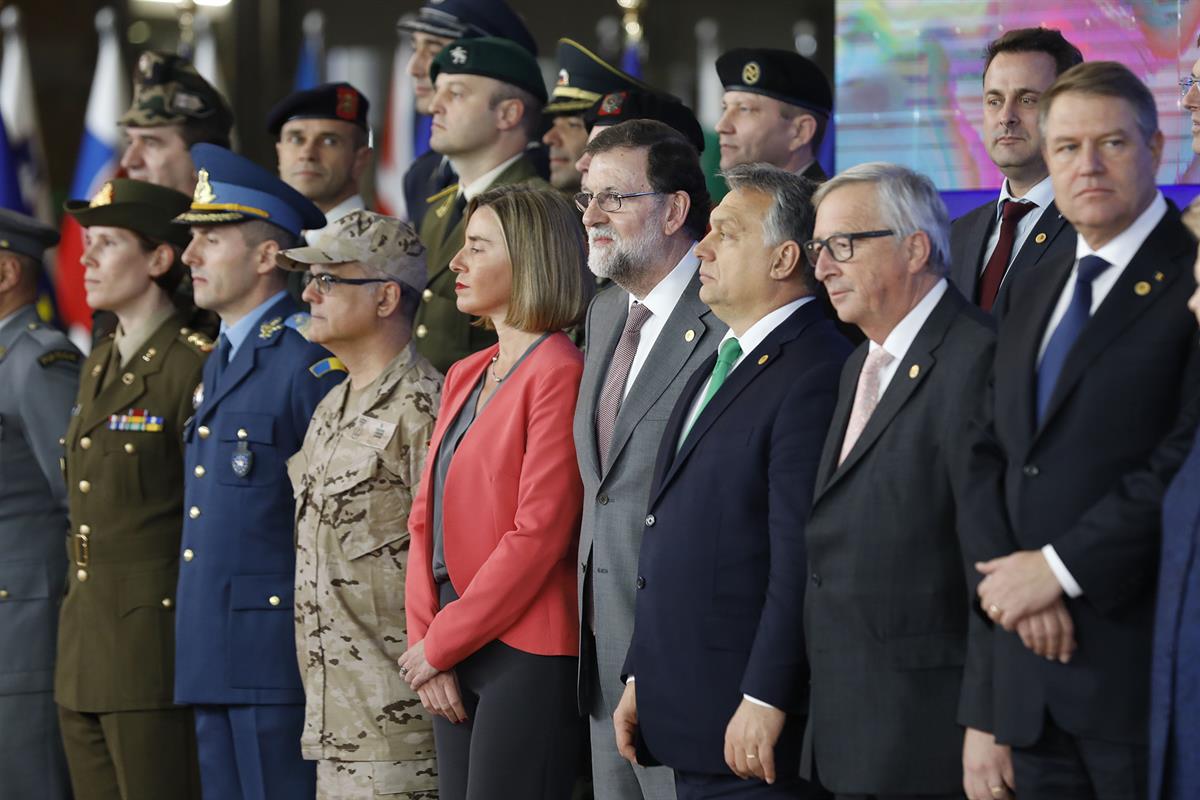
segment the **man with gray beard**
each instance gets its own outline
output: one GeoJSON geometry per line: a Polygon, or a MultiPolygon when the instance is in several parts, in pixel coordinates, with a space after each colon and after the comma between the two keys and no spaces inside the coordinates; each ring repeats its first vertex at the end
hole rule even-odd
{"type": "Polygon", "coordinates": [[[589,268],[613,283],[594,298],[585,322],[586,357],[573,433],[585,488],[579,560],[581,639],[578,693],[581,712],[590,715],[594,790],[596,799],[674,800],[673,774],[666,768],[648,769],[648,757],[633,767],[617,753],[611,718],[624,689],[619,675],[631,639],[636,591],[645,583],[636,573],[642,532],[649,521],[645,516],[655,457],[672,409],[693,372],[714,350],[727,329],[699,299],[698,259],[692,249],[707,227],[710,203],[695,147],[671,127],[652,120],[634,120],[607,128],[589,143],[584,154],[592,158],[577,200],[589,238],[589,268]]]}

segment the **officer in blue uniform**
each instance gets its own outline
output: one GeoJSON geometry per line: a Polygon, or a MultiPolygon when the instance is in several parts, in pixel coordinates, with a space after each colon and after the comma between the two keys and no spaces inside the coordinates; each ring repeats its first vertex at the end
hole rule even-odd
{"type": "Polygon", "coordinates": [[[301,230],[323,227],[325,217],[312,203],[271,173],[221,147],[199,143],[190,150],[199,173],[192,206],[175,221],[192,226],[192,241],[182,257],[192,273],[196,304],[221,316],[221,333],[192,400],[196,413],[184,432],[186,454],[184,520],[177,604],[175,701],[193,706],[203,795],[206,800],[267,800],[315,796],[315,767],[300,754],[304,701],[294,649],[293,594],[293,494],[285,461],[299,449],[315,406],[346,374],[338,361],[302,335],[308,318],[285,292],[285,277],[276,267],[275,254],[298,243],[301,230]]]}

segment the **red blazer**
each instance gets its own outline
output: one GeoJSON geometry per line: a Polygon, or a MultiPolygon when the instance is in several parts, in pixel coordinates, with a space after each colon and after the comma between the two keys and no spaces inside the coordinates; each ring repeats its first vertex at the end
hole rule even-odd
{"type": "Polygon", "coordinates": [[[463,438],[447,473],[442,504],[445,560],[450,579],[461,599],[440,610],[432,569],[432,476],[442,438],[498,349],[498,344],[460,360],[447,373],[440,407],[420,485],[409,516],[410,549],[406,582],[406,613],[410,645],[424,640],[426,660],[440,670],[448,670],[495,638],[518,650],[539,655],[577,655],[578,639],[575,556],[581,520],[582,490],[572,434],[573,418],[583,365],[582,355],[565,334],[555,333],[540,344],[507,378],[463,438]]]}

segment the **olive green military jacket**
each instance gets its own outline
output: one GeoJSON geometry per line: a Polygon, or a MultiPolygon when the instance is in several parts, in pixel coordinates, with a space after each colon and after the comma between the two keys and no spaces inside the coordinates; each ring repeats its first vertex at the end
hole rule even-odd
{"type": "Polygon", "coordinates": [[[102,390],[115,342],[111,336],[100,342],[85,363],[75,410],[67,430],[65,466],[71,534],[67,537],[68,589],[61,609],[55,682],[55,701],[71,710],[94,713],[171,708],[173,704],[174,609],[184,497],[182,431],[193,410],[193,395],[200,383],[203,363],[212,346],[210,339],[185,328],[178,313],[162,324],[102,390]]]}
{"type": "MultiPolygon", "coordinates": [[[[460,186],[456,183],[426,200],[428,205],[419,230],[421,241],[426,247],[428,282],[415,318],[414,336],[419,350],[443,375],[453,363],[496,342],[495,332],[471,324],[473,318],[458,311],[456,302],[455,277],[449,268],[449,262],[464,244],[466,223],[465,214],[449,232],[447,228],[460,186]]],[[[537,175],[536,167],[527,156],[522,156],[501,173],[489,188],[508,184],[523,183],[545,187],[550,186],[537,175]]]]}

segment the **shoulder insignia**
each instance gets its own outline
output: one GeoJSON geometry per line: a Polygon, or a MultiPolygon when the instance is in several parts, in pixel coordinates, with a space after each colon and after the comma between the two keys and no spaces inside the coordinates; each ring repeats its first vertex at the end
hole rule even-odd
{"type": "Polygon", "coordinates": [[[426,198],[426,202],[431,205],[443,200],[449,195],[452,196],[456,196],[459,188],[459,183],[455,183],[426,198]]]}
{"type": "Polygon", "coordinates": [[[267,322],[261,323],[258,335],[260,339],[269,339],[277,333],[283,328],[283,319],[280,317],[276,317],[267,322]]]}
{"type": "Polygon", "coordinates": [[[284,327],[290,328],[297,331],[303,337],[309,341],[308,330],[311,320],[311,316],[305,312],[296,312],[288,317],[284,323],[284,327]]]}
{"type": "Polygon", "coordinates": [[[44,368],[59,362],[63,362],[75,364],[79,363],[81,356],[77,351],[63,349],[47,351],[37,359],[40,365],[44,368]]]}
{"type": "Polygon", "coordinates": [[[309,369],[310,373],[319,378],[330,372],[336,371],[345,373],[347,370],[343,363],[336,357],[329,357],[313,364],[309,369]]]}
{"type": "Polygon", "coordinates": [[[196,350],[203,353],[210,353],[214,348],[213,341],[206,335],[200,332],[185,328],[180,329],[180,338],[189,345],[196,350]]]}

